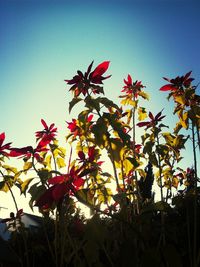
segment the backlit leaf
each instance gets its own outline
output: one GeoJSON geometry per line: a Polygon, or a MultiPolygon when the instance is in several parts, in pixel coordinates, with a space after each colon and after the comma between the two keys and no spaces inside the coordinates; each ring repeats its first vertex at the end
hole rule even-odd
{"type": "Polygon", "coordinates": [[[34,178],[28,178],[30,179],[26,179],[20,186],[21,194],[24,193],[22,194],[26,195],[26,190],[27,190],[30,183],[34,178]]]}
{"type": "Polygon", "coordinates": [[[76,104],[82,100],[82,99],[78,97],[74,97],[72,100],[72,101],[69,102],[69,113],[70,113],[72,109],[76,104]]]}
{"type": "Polygon", "coordinates": [[[146,108],[140,107],[138,109],[138,120],[141,121],[147,118],[147,113],[145,109],[146,108]]]}
{"type": "Polygon", "coordinates": [[[25,173],[31,168],[32,168],[33,165],[32,162],[28,162],[28,161],[24,163],[23,169],[25,172],[25,173]]]}
{"type": "Polygon", "coordinates": [[[56,159],[56,162],[59,168],[62,168],[66,166],[66,164],[63,158],[59,157],[56,159]]]}

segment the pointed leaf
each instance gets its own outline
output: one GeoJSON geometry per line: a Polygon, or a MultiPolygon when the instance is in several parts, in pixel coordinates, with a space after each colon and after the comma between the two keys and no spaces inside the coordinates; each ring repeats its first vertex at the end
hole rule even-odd
{"type": "Polygon", "coordinates": [[[74,97],[69,103],[69,113],[70,113],[72,109],[78,102],[82,101],[82,99],[78,97],[74,97]]]}

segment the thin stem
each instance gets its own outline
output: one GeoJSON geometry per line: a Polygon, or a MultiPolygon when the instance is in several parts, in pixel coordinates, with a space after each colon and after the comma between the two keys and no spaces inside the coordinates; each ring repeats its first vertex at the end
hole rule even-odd
{"type": "Polygon", "coordinates": [[[194,196],[194,228],[193,243],[194,241],[193,248],[193,266],[196,267],[197,257],[196,258],[197,250],[197,159],[196,155],[195,138],[195,126],[193,122],[192,123],[192,142],[193,148],[194,166],[194,177],[195,181],[194,196]]]}
{"type": "Polygon", "coordinates": [[[200,131],[198,130],[200,130],[197,124],[196,127],[197,133],[197,137],[198,143],[197,141],[198,144],[199,150],[200,152],[200,131]]]}
{"type": "MultiPolygon", "coordinates": [[[[163,203],[164,199],[163,190],[162,175],[161,160],[159,152],[158,154],[158,159],[159,173],[160,190],[161,196],[161,200],[163,203]]],[[[159,137],[157,136],[156,135],[157,146],[161,145],[160,144],[159,141],[159,137]]]]}
{"type": "Polygon", "coordinates": [[[6,184],[7,185],[12,197],[16,210],[17,213],[18,211],[18,206],[13,192],[10,185],[9,184],[5,179],[5,176],[1,170],[0,171],[0,172],[2,176],[3,177],[6,184]]]}

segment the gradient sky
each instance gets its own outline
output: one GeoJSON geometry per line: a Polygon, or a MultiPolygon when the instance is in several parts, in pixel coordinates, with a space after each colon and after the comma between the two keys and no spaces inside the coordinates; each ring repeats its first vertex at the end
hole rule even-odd
{"type": "MultiPolygon", "coordinates": [[[[35,145],[34,131],[41,129],[40,118],[45,119],[49,123],[54,122],[58,127],[61,139],[66,133],[66,120],[69,121],[71,117],[68,113],[68,103],[71,99],[71,95],[68,91],[64,79],[72,78],[78,68],[84,72],[93,59],[95,66],[105,60],[110,60],[111,64],[107,73],[113,75],[110,79],[105,81],[104,89],[107,97],[117,101],[123,84],[123,80],[129,72],[134,79],[142,80],[151,98],[150,104],[146,105],[153,111],[157,113],[164,107],[164,113],[168,115],[164,123],[172,125],[176,120],[172,115],[173,104],[166,100],[167,93],[157,91],[164,83],[163,76],[172,78],[192,70],[196,83],[200,83],[200,18],[199,14],[200,8],[200,0],[185,0],[125,1],[60,1],[28,0],[20,1],[0,0],[0,112],[1,116],[0,123],[0,132],[5,132],[7,141],[12,141],[14,146],[35,145]]],[[[191,144],[189,144],[184,164],[191,164],[192,160],[191,149],[191,144]]]]}

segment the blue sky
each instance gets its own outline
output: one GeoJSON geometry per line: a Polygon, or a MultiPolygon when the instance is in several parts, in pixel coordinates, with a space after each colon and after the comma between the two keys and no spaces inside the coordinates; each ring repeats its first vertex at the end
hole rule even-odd
{"type": "MultiPolygon", "coordinates": [[[[200,82],[200,55],[199,51],[200,43],[200,19],[199,14],[200,4],[198,0],[177,0],[107,1],[34,1],[30,0],[22,1],[0,0],[0,111],[1,117],[0,132],[6,132],[7,141],[12,141],[15,146],[35,145],[34,132],[41,128],[40,118],[45,119],[49,123],[54,122],[58,127],[62,139],[66,133],[66,120],[69,121],[71,117],[68,113],[68,103],[71,99],[71,95],[68,91],[63,79],[69,79],[74,75],[77,69],[84,71],[93,59],[96,65],[105,60],[110,60],[111,64],[107,74],[113,74],[110,79],[105,81],[105,92],[108,97],[118,101],[118,96],[123,85],[123,80],[129,72],[134,79],[142,80],[151,98],[150,104],[146,105],[154,112],[158,112],[164,107],[164,112],[167,116],[165,124],[175,122],[172,115],[173,105],[166,100],[166,94],[157,90],[164,84],[163,76],[172,78],[192,70],[197,83],[200,82]]],[[[188,152],[186,157],[191,158],[188,152]]]]}

